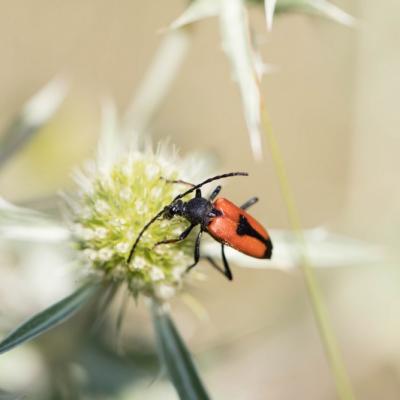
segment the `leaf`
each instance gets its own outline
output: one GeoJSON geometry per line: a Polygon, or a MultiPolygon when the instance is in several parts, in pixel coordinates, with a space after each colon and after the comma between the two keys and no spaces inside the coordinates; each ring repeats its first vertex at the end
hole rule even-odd
{"type": "Polygon", "coordinates": [[[195,400],[210,399],[192,361],[191,356],[173,322],[166,311],[165,311],[158,305],[153,305],[153,321],[162,360],[167,370],[171,380],[181,399],[188,400],[195,400]]]}
{"type": "Polygon", "coordinates": [[[31,340],[41,334],[65,321],[72,316],[84,305],[91,299],[99,288],[99,284],[90,283],[83,286],[70,295],[29,319],[8,335],[0,344],[0,354],[5,352],[27,341],[31,340]]]}
{"type": "Polygon", "coordinates": [[[0,238],[6,239],[39,242],[57,242],[69,240],[70,233],[68,229],[44,214],[37,211],[22,207],[16,206],[0,197],[0,238]]]}
{"type": "Polygon", "coordinates": [[[32,137],[52,116],[57,110],[65,98],[67,91],[67,85],[65,81],[59,78],[57,78],[51,81],[30,99],[24,106],[21,112],[14,120],[6,131],[0,138],[0,165],[7,161],[11,156],[28,142],[32,137]]]}
{"type": "Polygon", "coordinates": [[[66,242],[70,236],[70,232],[65,228],[61,226],[51,225],[36,226],[30,225],[24,225],[20,223],[16,224],[0,225],[0,238],[3,239],[28,242],[53,243],[66,242]]]}
{"type": "Polygon", "coordinates": [[[351,26],[355,24],[356,22],[355,18],[327,0],[247,0],[248,3],[254,3],[258,5],[264,4],[267,27],[270,30],[272,26],[272,22],[275,15],[282,15],[288,13],[302,13],[322,16],[344,25],[351,26]]]}
{"type": "Polygon", "coordinates": [[[14,394],[4,391],[0,389],[0,400],[21,400],[25,397],[23,396],[18,394],[14,394]]]}
{"type": "Polygon", "coordinates": [[[196,0],[191,3],[183,13],[175,20],[171,23],[170,28],[173,29],[177,29],[182,27],[186,25],[194,23],[206,18],[213,17],[218,15],[220,11],[220,0],[196,0]]]}
{"type": "Polygon", "coordinates": [[[293,12],[300,12],[308,14],[316,14],[332,20],[339,23],[347,26],[351,26],[355,24],[355,18],[330,2],[323,0],[278,0],[275,11],[276,14],[286,13],[293,12]]]}
{"type": "Polygon", "coordinates": [[[262,147],[260,119],[260,106],[261,102],[260,83],[261,75],[264,70],[261,62],[261,58],[254,48],[251,38],[251,33],[249,27],[247,10],[244,5],[244,0],[222,0],[221,5],[220,20],[220,24],[222,47],[229,59],[231,66],[233,78],[237,83],[241,94],[244,113],[249,134],[251,147],[254,157],[258,160],[262,160],[262,147]]]}
{"type": "Polygon", "coordinates": [[[7,220],[13,221],[20,220],[36,222],[40,220],[45,220],[46,218],[44,215],[37,211],[22,207],[17,206],[0,197],[0,222],[7,220]]]}
{"type": "Polygon", "coordinates": [[[276,6],[276,0],[264,0],[265,13],[267,29],[270,30],[272,29],[273,19],[276,6]]]}
{"type": "Polygon", "coordinates": [[[104,98],[101,104],[101,124],[100,135],[98,143],[97,160],[98,169],[103,173],[108,173],[117,158],[117,155],[121,153],[119,136],[118,135],[119,129],[118,114],[115,103],[109,98],[104,98]]]}
{"type": "Polygon", "coordinates": [[[143,139],[143,134],[147,132],[154,118],[161,107],[169,91],[179,72],[188,50],[190,46],[190,36],[186,29],[175,30],[168,32],[163,38],[161,43],[156,51],[151,63],[139,85],[123,119],[122,124],[122,130],[126,138],[128,144],[132,142],[132,138],[136,136],[136,140],[143,139]]]}
{"type": "MultiPolygon", "coordinates": [[[[343,235],[339,235],[320,227],[321,228],[308,229],[303,231],[305,249],[312,265],[318,268],[326,268],[347,267],[361,265],[370,265],[384,261],[384,253],[379,246],[349,237],[343,235]]],[[[263,269],[268,268],[272,268],[286,270],[297,268],[299,264],[299,255],[300,251],[298,241],[295,234],[291,231],[287,230],[269,230],[274,246],[272,258],[270,260],[256,259],[245,255],[233,249],[225,247],[227,258],[238,266],[263,269]]],[[[217,260],[220,256],[220,244],[212,242],[203,244],[202,255],[212,257],[217,260]]]]}

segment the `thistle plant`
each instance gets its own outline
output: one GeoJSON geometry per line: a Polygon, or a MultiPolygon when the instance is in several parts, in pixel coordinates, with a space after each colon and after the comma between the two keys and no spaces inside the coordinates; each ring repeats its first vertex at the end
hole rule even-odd
{"type": "MultiPolygon", "coordinates": [[[[170,144],[151,145],[148,137],[151,123],[175,76],[188,44],[188,34],[184,27],[208,16],[219,16],[223,47],[230,61],[233,73],[238,83],[253,153],[256,159],[262,158],[262,132],[268,130],[259,85],[262,75],[268,70],[262,62],[252,37],[247,14],[246,2],[238,0],[197,0],[172,24],[134,102],[120,125],[113,105],[106,102],[103,108],[103,123],[96,157],[75,173],[76,191],[62,194],[66,205],[65,219],[61,222],[34,211],[13,205],[5,201],[0,203],[0,237],[24,239],[40,229],[43,234],[73,249],[74,260],[79,260],[80,285],[75,292],[34,316],[7,335],[0,343],[1,354],[39,335],[69,318],[97,295],[104,298],[113,285],[127,287],[131,297],[137,299],[144,297],[149,300],[161,359],[181,399],[207,399],[208,395],[184,342],[170,317],[168,301],[186,290],[186,282],[195,278],[196,273],[186,274],[186,267],[192,263],[194,243],[192,236],[177,244],[154,246],[160,241],[178,236],[188,225],[187,221],[178,217],[168,220],[159,219],[145,232],[137,247],[131,263],[127,262],[132,245],[145,224],[183,190],[182,185],[170,181],[181,180],[198,183],[211,169],[203,167],[202,161],[192,155],[181,158],[170,144]],[[13,230],[16,226],[28,229],[13,230]]],[[[238,266],[253,267],[296,268],[299,264],[299,241],[307,252],[307,262],[316,266],[333,266],[375,260],[381,256],[374,250],[320,230],[306,231],[299,236],[300,226],[295,217],[294,232],[271,230],[275,246],[274,259],[270,261],[249,259],[228,249],[227,254],[238,266]],[[346,255],[338,262],[337,253],[346,255]]],[[[348,24],[352,22],[351,18],[325,1],[266,1],[265,5],[267,24],[271,27],[274,11],[282,13],[289,11],[316,12],[348,24]]],[[[37,119],[27,118],[23,112],[17,135],[14,127],[4,136],[9,144],[0,148],[0,161],[8,159],[48,118],[37,119]]],[[[344,374],[328,324],[322,324],[322,335],[334,351],[329,353],[336,374],[344,374]]],[[[41,106],[60,103],[66,93],[64,87],[46,98],[41,92],[41,106]]],[[[347,386],[346,377],[339,376],[338,391],[342,399],[349,399],[353,396],[347,386]]],[[[209,241],[201,249],[205,256],[214,256],[220,249],[216,243],[209,241]]],[[[279,172],[283,170],[274,140],[269,142],[279,172]]],[[[291,213],[290,191],[283,190],[291,213]]],[[[286,188],[286,177],[280,173],[281,187],[286,188]]],[[[312,301],[319,306],[318,290],[312,301]]],[[[316,314],[320,317],[324,312],[316,306],[316,314]]],[[[305,274],[310,279],[310,269],[305,267],[305,274]]],[[[56,110],[53,106],[48,115],[56,110]]]]}
{"type": "Polygon", "coordinates": [[[136,249],[135,256],[130,264],[127,260],[132,244],[145,224],[161,209],[172,201],[175,196],[182,191],[182,185],[168,182],[172,180],[181,179],[184,168],[176,156],[168,160],[162,145],[155,154],[150,148],[146,152],[132,151],[125,158],[112,165],[108,171],[102,174],[97,170],[89,177],[80,176],[81,192],[78,199],[69,202],[72,206],[73,236],[76,248],[83,254],[91,270],[113,281],[126,283],[135,297],[140,294],[162,300],[172,297],[177,289],[181,288],[186,266],[190,264],[193,254],[194,241],[190,238],[173,246],[155,246],[155,244],[169,237],[177,237],[188,225],[183,219],[175,218],[171,221],[159,220],[147,231],[136,249]]]}
{"type": "MultiPolygon", "coordinates": [[[[183,287],[186,268],[191,262],[193,255],[193,241],[190,237],[178,245],[153,247],[156,243],[168,237],[176,237],[188,224],[178,217],[170,221],[158,220],[146,233],[137,247],[132,263],[127,261],[132,244],[145,223],[182,191],[182,186],[169,181],[182,179],[189,180],[198,179],[194,171],[201,163],[194,168],[195,157],[181,159],[171,145],[160,144],[155,151],[150,144],[141,151],[136,140],[132,140],[126,153],[121,150],[122,146],[114,125],[112,129],[104,129],[99,144],[98,156],[95,161],[88,162],[84,168],[75,173],[77,191],[75,195],[63,195],[67,205],[65,226],[62,241],[66,239],[75,251],[84,278],[82,286],[74,293],[30,319],[8,335],[0,344],[0,354],[33,338],[68,318],[98,293],[107,299],[111,286],[125,285],[134,298],[145,297],[153,302],[153,314],[162,353],[169,352],[174,348],[173,354],[162,356],[170,363],[181,363],[186,366],[186,379],[198,381],[197,387],[188,391],[187,386],[180,383],[182,376],[171,376],[182,398],[187,398],[191,390],[202,393],[206,399],[206,392],[199,379],[189,355],[163,305],[183,287]]],[[[40,223],[41,217],[38,213],[17,207],[5,202],[3,206],[3,218],[10,218],[12,214],[27,221],[32,218],[33,223],[40,223]]]]}

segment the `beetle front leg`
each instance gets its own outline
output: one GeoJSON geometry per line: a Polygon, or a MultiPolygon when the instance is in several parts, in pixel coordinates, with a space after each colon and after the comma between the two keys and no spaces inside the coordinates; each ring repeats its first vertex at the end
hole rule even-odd
{"type": "Polygon", "coordinates": [[[200,244],[202,233],[203,232],[201,228],[197,236],[195,244],[194,257],[194,263],[187,267],[186,272],[187,273],[194,267],[196,266],[199,261],[200,257],[200,244]]]}
{"type": "Polygon", "coordinates": [[[194,224],[192,224],[180,234],[178,238],[174,239],[165,240],[158,242],[154,245],[154,247],[162,244],[166,244],[175,243],[184,240],[189,234],[196,225],[194,224]]]}

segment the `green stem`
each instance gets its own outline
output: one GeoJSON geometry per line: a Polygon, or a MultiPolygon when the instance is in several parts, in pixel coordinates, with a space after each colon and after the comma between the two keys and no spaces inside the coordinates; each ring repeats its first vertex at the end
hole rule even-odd
{"type": "Polygon", "coordinates": [[[299,247],[300,258],[299,263],[310,300],[314,316],[329,363],[332,370],[338,395],[341,400],[353,400],[355,399],[345,366],[334,334],[329,320],[327,310],[323,300],[322,294],[312,266],[308,256],[300,218],[297,209],[286,172],[285,166],[280,148],[271,127],[265,107],[261,104],[261,124],[269,145],[273,162],[278,178],[279,184],[287,211],[290,224],[296,236],[299,247]]]}

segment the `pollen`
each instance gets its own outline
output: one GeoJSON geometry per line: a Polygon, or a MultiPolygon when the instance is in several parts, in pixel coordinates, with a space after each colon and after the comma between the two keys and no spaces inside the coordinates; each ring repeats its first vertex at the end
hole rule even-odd
{"type": "Polygon", "coordinates": [[[134,269],[141,270],[146,266],[146,261],[143,257],[137,256],[132,265],[134,269]]]}
{"type": "Polygon", "coordinates": [[[116,245],[115,248],[120,254],[127,254],[128,251],[130,246],[128,242],[121,242],[116,245]]]}
{"type": "Polygon", "coordinates": [[[158,174],[160,170],[159,166],[156,164],[150,164],[146,166],[145,171],[146,175],[149,180],[154,179],[158,174]]]}
{"type": "Polygon", "coordinates": [[[108,212],[110,208],[108,204],[103,200],[97,200],[94,207],[97,212],[101,214],[108,212]]]}
{"type": "Polygon", "coordinates": [[[159,281],[165,278],[165,274],[164,273],[160,268],[154,267],[153,267],[150,272],[150,276],[153,281],[159,281]]]}
{"type": "Polygon", "coordinates": [[[107,237],[107,233],[108,233],[107,229],[103,227],[97,227],[94,232],[94,237],[95,235],[96,239],[103,239],[107,237]]]}
{"type": "Polygon", "coordinates": [[[129,201],[132,197],[132,191],[128,188],[123,188],[120,192],[120,197],[124,200],[129,201]]]}

